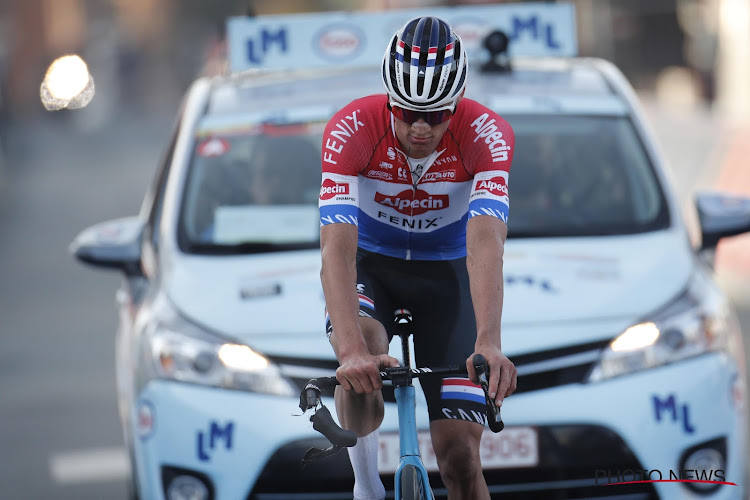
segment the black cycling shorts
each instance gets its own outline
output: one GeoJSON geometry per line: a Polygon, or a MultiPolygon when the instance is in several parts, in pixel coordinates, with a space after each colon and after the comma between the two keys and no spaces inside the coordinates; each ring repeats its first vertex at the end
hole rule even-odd
{"type": "MultiPolygon", "coordinates": [[[[417,367],[446,367],[450,365],[463,366],[474,351],[476,338],[476,325],[465,258],[443,261],[419,261],[398,259],[359,249],[357,255],[357,289],[361,316],[373,317],[384,325],[390,340],[395,333],[392,329],[394,310],[405,308],[413,314],[413,330],[414,353],[417,367]]],[[[486,424],[484,392],[463,375],[441,378],[437,376],[419,379],[427,402],[430,421],[441,419],[458,419],[486,424]]],[[[331,333],[331,325],[326,317],[326,326],[329,338],[331,333]]]]}

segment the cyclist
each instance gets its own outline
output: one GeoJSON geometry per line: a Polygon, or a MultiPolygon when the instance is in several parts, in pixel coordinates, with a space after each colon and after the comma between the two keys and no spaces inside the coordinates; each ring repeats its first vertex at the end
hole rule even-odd
{"type": "MultiPolygon", "coordinates": [[[[433,17],[421,17],[408,21],[392,38],[384,54],[381,71],[387,94],[356,99],[337,113],[328,123],[322,142],[323,177],[320,198],[322,270],[321,277],[326,300],[328,336],[338,359],[336,403],[340,424],[358,433],[358,442],[349,452],[355,476],[354,500],[384,499],[385,493],[377,468],[378,432],[384,413],[379,369],[400,364],[387,354],[393,310],[404,306],[414,314],[415,359],[418,366],[443,366],[466,363],[472,383],[478,382],[470,361],[474,353],[483,353],[490,366],[490,391],[498,405],[516,389],[516,369],[502,352],[500,329],[503,294],[502,262],[508,212],[507,180],[514,146],[514,136],[511,126],[493,111],[463,96],[467,74],[467,59],[463,43],[446,21],[433,17]]],[[[451,499],[490,499],[478,453],[485,413],[483,391],[463,378],[422,382],[428,406],[432,442],[442,477],[451,499]]]]}

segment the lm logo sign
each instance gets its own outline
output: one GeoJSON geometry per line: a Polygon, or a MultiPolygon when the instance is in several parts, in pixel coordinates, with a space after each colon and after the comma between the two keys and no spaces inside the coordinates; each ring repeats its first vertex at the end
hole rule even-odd
{"type": "Polygon", "coordinates": [[[262,65],[267,54],[272,50],[277,50],[281,53],[286,53],[289,47],[287,30],[284,27],[277,30],[262,28],[255,38],[248,38],[245,45],[246,59],[253,65],[262,65]]]}

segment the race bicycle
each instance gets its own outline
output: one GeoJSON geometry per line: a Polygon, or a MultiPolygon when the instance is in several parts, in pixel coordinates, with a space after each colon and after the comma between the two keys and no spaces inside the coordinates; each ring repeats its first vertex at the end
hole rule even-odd
{"type": "MultiPolygon", "coordinates": [[[[415,410],[415,389],[412,379],[430,376],[441,376],[463,374],[467,373],[466,367],[456,365],[440,368],[411,368],[410,353],[408,338],[411,334],[412,315],[408,310],[400,309],[394,312],[394,322],[402,344],[402,367],[388,368],[380,372],[381,379],[392,381],[397,405],[399,429],[400,461],[395,473],[394,484],[395,500],[434,500],[434,495],[429,483],[427,471],[422,461],[419,449],[415,410]]],[[[311,448],[304,456],[303,465],[333,454],[346,447],[354,446],[358,440],[354,431],[342,429],[334,420],[328,408],[324,406],[321,397],[322,392],[339,384],[335,376],[310,379],[300,394],[300,407],[303,411],[314,410],[310,418],[314,429],[324,435],[330,442],[332,446],[326,449],[311,448]]],[[[471,358],[485,396],[487,417],[489,428],[494,432],[500,432],[504,426],[499,409],[489,395],[488,366],[484,356],[478,354],[471,358]]]]}

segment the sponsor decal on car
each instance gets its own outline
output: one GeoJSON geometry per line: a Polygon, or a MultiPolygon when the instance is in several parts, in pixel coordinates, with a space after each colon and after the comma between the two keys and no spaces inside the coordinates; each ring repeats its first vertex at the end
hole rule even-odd
{"type": "Polygon", "coordinates": [[[657,422],[661,423],[663,420],[681,424],[683,431],[687,434],[691,434],[695,433],[695,428],[690,419],[690,408],[688,404],[680,404],[674,394],[669,394],[666,398],[662,398],[656,395],[652,395],[652,401],[654,409],[654,416],[657,422]]]}
{"type": "Polygon", "coordinates": [[[317,37],[317,47],[321,55],[328,59],[340,60],[354,57],[359,52],[363,45],[364,34],[356,27],[352,25],[342,23],[324,27],[319,33],[317,37]]]}
{"type": "Polygon", "coordinates": [[[143,440],[147,439],[153,434],[155,427],[155,409],[153,405],[149,400],[142,399],[138,401],[136,408],[136,427],[138,436],[143,440]]]}
{"type": "Polygon", "coordinates": [[[197,432],[197,455],[200,461],[211,461],[212,453],[223,447],[225,450],[231,450],[233,446],[233,434],[235,423],[230,421],[223,425],[216,421],[210,421],[207,431],[202,430],[197,432]]]}
{"type": "Polygon", "coordinates": [[[201,157],[207,158],[220,157],[227,153],[230,149],[230,144],[227,140],[220,138],[213,137],[200,142],[196,148],[197,154],[201,157]]]}

